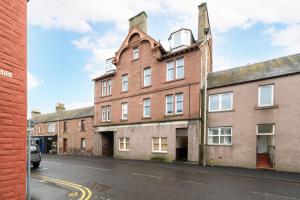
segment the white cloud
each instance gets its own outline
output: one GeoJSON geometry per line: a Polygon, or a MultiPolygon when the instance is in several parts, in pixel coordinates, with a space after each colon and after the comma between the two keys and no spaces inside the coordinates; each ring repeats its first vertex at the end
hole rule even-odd
{"type": "Polygon", "coordinates": [[[33,88],[35,88],[41,85],[42,83],[43,85],[43,81],[36,77],[30,73],[27,73],[27,86],[28,90],[29,90],[33,88]]]}

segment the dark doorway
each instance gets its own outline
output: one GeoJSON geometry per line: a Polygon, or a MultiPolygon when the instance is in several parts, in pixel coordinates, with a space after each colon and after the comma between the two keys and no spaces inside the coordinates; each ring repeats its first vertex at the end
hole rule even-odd
{"type": "Polygon", "coordinates": [[[67,151],[67,138],[64,138],[63,141],[63,153],[66,153],[67,151]]]}
{"type": "Polygon", "coordinates": [[[102,156],[105,157],[113,157],[114,153],[114,133],[112,132],[102,132],[102,156]]]}
{"type": "Polygon", "coordinates": [[[187,128],[180,128],[176,129],[176,160],[179,161],[187,161],[188,159],[188,138],[187,134],[188,130],[187,128]]]}

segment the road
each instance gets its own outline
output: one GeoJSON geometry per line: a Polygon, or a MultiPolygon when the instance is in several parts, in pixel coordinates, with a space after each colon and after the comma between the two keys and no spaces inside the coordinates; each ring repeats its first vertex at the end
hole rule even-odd
{"type": "Polygon", "coordinates": [[[203,167],[187,164],[174,164],[145,161],[116,160],[91,157],[69,156],[61,156],[53,155],[51,156],[44,156],[40,168],[36,169],[32,169],[32,176],[31,185],[32,199],[40,200],[59,199],[80,199],[84,200],[93,199],[97,200],[140,199],[146,200],[175,199],[228,200],[300,200],[300,174],[286,173],[282,173],[270,171],[261,171],[233,168],[203,167]]]}

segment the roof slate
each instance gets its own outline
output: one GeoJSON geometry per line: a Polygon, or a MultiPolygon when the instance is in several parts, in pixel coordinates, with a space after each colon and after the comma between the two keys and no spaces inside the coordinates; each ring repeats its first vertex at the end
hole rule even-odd
{"type": "Polygon", "coordinates": [[[208,83],[208,89],[213,88],[226,86],[231,85],[248,82],[258,80],[275,77],[282,76],[290,74],[299,73],[300,71],[300,54],[291,55],[258,63],[240,67],[230,69],[222,71],[214,72],[208,74],[207,85],[208,83]]]}
{"type": "Polygon", "coordinates": [[[94,115],[94,106],[89,106],[91,107],[86,107],[72,110],[68,110],[62,111],[58,113],[58,119],[57,117],[57,113],[55,112],[53,113],[43,114],[34,118],[30,119],[31,120],[35,122],[33,123],[44,123],[57,121],[57,119],[60,120],[66,120],[82,118],[87,117],[93,117],[94,115]]]}

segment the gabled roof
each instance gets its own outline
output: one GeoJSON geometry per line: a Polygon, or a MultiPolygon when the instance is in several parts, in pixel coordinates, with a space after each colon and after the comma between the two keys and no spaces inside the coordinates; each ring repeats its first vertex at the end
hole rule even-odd
{"type": "Polygon", "coordinates": [[[230,69],[222,71],[214,72],[208,74],[208,81],[207,79],[208,88],[213,88],[226,86],[253,81],[270,78],[287,75],[298,73],[300,73],[300,54],[294,54],[296,55],[291,55],[270,60],[258,63],[240,67],[230,69]]]}
{"type": "Polygon", "coordinates": [[[58,117],[56,112],[53,113],[43,114],[31,119],[29,119],[35,123],[42,123],[53,122],[59,120],[68,120],[81,118],[88,117],[93,117],[94,115],[94,106],[89,106],[91,107],[78,108],[80,109],[67,110],[58,112],[58,117]]]}

